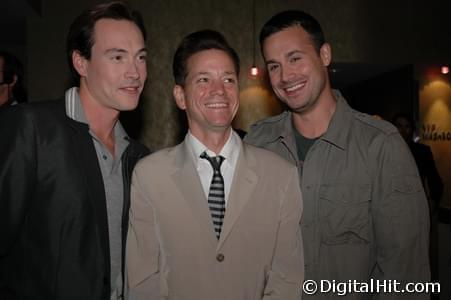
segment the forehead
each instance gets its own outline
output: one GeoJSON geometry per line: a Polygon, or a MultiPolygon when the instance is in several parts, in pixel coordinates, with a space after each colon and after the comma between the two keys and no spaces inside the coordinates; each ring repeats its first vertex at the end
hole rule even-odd
{"type": "Polygon", "coordinates": [[[235,67],[232,59],[228,53],[222,50],[216,49],[209,49],[207,50],[203,50],[194,54],[188,58],[187,63],[187,73],[194,72],[204,72],[217,70],[218,71],[231,72],[236,73],[235,67]]]}
{"type": "Polygon", "coordinates": [[[403,117],[398,117],[395,122],[396,124],[405,126],[409,126],[410,124],[410,122],[406,119],[403,117]]]}
{"type": "Polygon", "coordinates": [[[108,48],[112,48],[124,46],[136,46],[137,43],[140,47],[144,47],[144,41],[143,36],[138,26],[134,23],[128,20],[100,19],[95,23],[93,35],[94,39],[94,46],[102,46],[108,48]]]}
{"type": "Polygon", "coordinates": [[[294,25],[277,32],[267,37],[263,43],[263,50],[265,57],[268,55],[278,55],[287,53],[297,49],[298,50],[305,50],[313,48],[314,50],[314,42],[310,36],[300,25],[294,25]]]}

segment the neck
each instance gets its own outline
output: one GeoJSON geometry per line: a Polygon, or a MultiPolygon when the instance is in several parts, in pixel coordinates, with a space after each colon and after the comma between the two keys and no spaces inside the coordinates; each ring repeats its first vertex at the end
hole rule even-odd
{"type": "Polygon", "coordinates": [[[91,131],[95,134],[113,155],[114,157],[114,146],[115,142],[114,137],[114,127],[119,117],[119,111],[106,107],[93,98],[89,91],[85,88],[80,87],[79,93],[81,102],[83,109],[85,115],[91,131]]]}
{"type": "Polygon", "coordinates": [[[305,137],[310,139],[317,138],[322,135],[327,131],[328,127],[336,108],[336,100],[333,94],[331,88],[324,90],[320,96],[315,106],[311,109],[305,112],[293,112],[292,116],[292,120],[293,124],[297,131],[305,137]]]}
{"type": "Polygon", "coordinates": [[[231,133],[231,127],[228,127],[228,128],[222,131],[208,132],[209,133],[204,132],[200,132],[195,130],[190,129],[192,134],[203,144],[217,155],[219,154],[227,141],[231,133]]]}

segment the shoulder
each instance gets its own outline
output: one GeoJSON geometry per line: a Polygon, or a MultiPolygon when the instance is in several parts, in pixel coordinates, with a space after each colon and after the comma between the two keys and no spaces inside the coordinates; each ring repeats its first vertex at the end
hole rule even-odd
{"type": "Polygon", "coordinates": [[[353,110],[353,114],[356,125],[362,127],[366,130],[370,130],[383,135],[388,135],[398,133],[397,129],[394,125],[387,121],[378,119],[372,116],[365,113],[360,112],[353,110]]]}
{"type": "Polygon", "coordinates": [[[268,169],[272,172],[278,172],[279,169],[287,169],[285,170],[296,168],[296,166],[280,156],[270,151],[263,148],[257,147],[247,143],[248,142],[243,142],[243,146],[247,156],[256,159],[259,167],[263,169],[268,169]]]}
{"type": "Polygon", "coordinates": [[[18,124],[12,127],[19,126],[15,129],[24,129],[28,126],[35,126],[37,122],[38,124],[52,126],[55,130],[55,122],[65,116],[64,111],[64,105],[61,100],[54,100],[48,101],[26,103],[22,103],[8,107],[1,112],[0,119],[2,123],[13,124],[18,124]]]}
{"type": "Polygon", "coordinates": [[[259,121],[252,125],[249,131],[246,135],[244,140],[250,143],[254,144],[258,144],[261,142],[268,141],[272,139],[278,138],[283,131],[284,128],[287,121],[290,117],[290,112],[286,111],[281,114],[266,118],[259,121]]]}
{"type": "Polygon", "coordinates": [[[431,150],[430,146],[427,145],[419,142],[416,142],[412,144],[417,146],[415,147],[417,147],[423,151],[431,151],[431,150]]]}
{"type": "Polygon", "coordinates": [[[16,107],[21,110],[25,112],[40,115],[38,114],[53,115],[57,115],[61,113],[65,113],[65,109],[64,100],[60,99],[57,99],[53,100],[37,101],[33,102],[23,103],[13,106],[16,107]]]}
{"type": "Polygon", "coordinates": [[[282,112],[283,113],[263,119],[258,121],[252,125],[251,124],[250,132],[257,132],[262,129],[277,126],[285,121],[289,116],[289,111],[282,112]]]}
{"type": "Polygon", "coordinates": [[[415,152],[416,154],[423,155],[432,155],[432,153],[431,148],[427,145],[420,143],[416,142],[414,142],[408,145],[412,148],[412,152],[415,152]]]}
{"type": "MultiPolygon", "coordinates": [[[[351,132],[351,139],[355,145],[359,145],[359,147],[364,147],[368,149],[370,157],[379,157],[383,153],[390,155],[398,160],[405,159],[400,156],[410,156],[410,151],[407,145],[401,136],[397,128],[387,121],[374,118],[374,117],[364,113],[359,112],[355,112],[351,132]]],[[[371,159],[374,162],[379,161],[371,159]]]]}
{"type": "Polygon", "coordinates": [[[389,122],[384,120],[378,119],[370,115],[353,110],[352,117],[352,121],[350,124],[350,138],[356,143],[361,145],[363,144],[368,147],[378,149],[381,147],[385,147],[392,144],[397,144],[403,140],[396,127],[389,122]]]}
{"type": "Polygon", "coordinates": [[[154,170],[158,172],[171,165],[175,157],[175,151],[179,145],[178,146],[162,149],[152,153],[144,157],[137,163],[136,168],[138,171],[142,169],[150,169],[154,170]]]}
{"type": "Polygon", "coordinates": [[[152,151],[146,146],[140,142],[136,140],[132,139],[129,139],[130,145],[130,149],[134,155],[141,157],[143,157],[150,154],[152,151]]]}

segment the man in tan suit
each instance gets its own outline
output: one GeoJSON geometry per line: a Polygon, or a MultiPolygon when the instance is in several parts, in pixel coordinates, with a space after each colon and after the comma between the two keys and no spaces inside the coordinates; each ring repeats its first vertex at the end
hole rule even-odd
{"type": "Polygon", "coordinates": [[[141,160],[135,169],[132,182],[132,199],[127,246],[128,299],[241,300],[266,299],[299,300],[303,277],[303,252],[299,225],[302,209],[302,204],[296,168],[272,153],[243,143],[230,126],[239,106],[239,89],[238,85],[239,59],[222,35],[215,31],[205,30],[191,34],[184,38],[174,56],[173,69],[176,83],[173,92],[178,107],[186,111],[189,129],[184,141],[175,147],[163,150],[141,160]]]}

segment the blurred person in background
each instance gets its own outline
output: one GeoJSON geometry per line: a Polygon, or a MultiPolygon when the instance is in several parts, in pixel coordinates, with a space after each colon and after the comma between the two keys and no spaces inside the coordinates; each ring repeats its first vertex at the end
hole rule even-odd
{"type": "Polygon", "coordinates": [[[2,108],[19,103],[27,101],[27,93],[24,84],[24,73],[23,66],[19,59],[12,54],[5,51],[0,50],[0,108],[2,108]]]}

